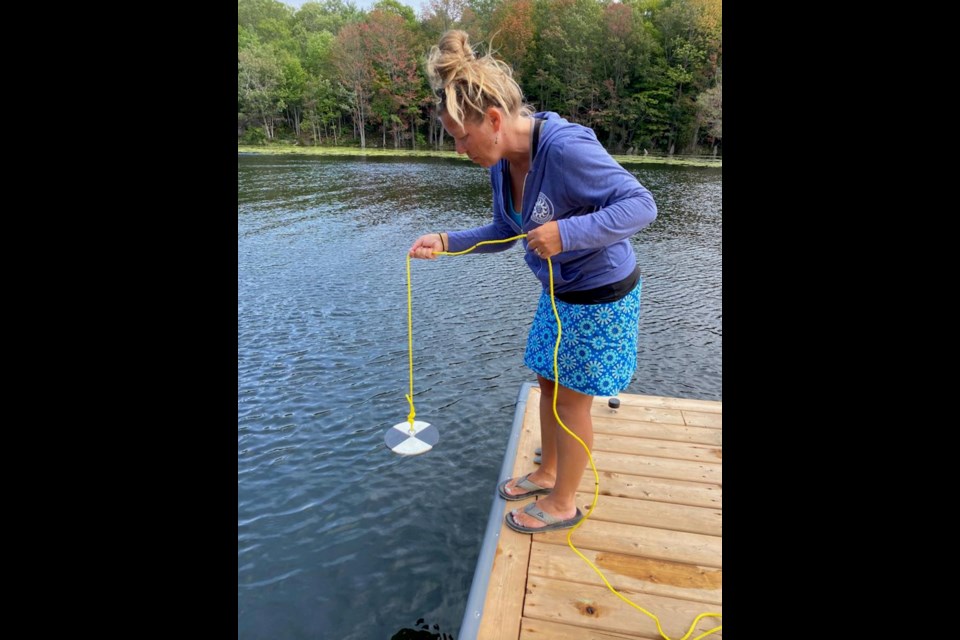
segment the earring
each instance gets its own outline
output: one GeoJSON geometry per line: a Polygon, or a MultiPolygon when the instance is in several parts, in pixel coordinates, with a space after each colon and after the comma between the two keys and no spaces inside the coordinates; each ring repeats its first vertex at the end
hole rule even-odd
{"type": "Polygon", "coordinates": [[[495,136],[495,145],[499,144],[498,143],[498,136],[495,136]]]}

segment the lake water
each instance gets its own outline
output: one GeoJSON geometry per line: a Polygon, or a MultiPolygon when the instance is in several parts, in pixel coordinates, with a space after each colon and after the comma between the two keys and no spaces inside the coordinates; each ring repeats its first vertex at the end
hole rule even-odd
{"type": "MultiPolygon", "coordinates": [[[[238,161],[238,637],[242,640],[320,638],[346,640],[457,636],[521,385],[536,378],[523,364],[524,345],[541,287],[524,264],[519,245],[502,253],[412,261],[416,418],[438,426],[441,440],[429,454],[413,457],[396,456],[383,445],[384,431],[407,418],[408,375],[405,252],[421,233],[478,226],[490,220],[491,196],[487,171],[466,161],[430,159],[239,156],[238,161]],[[431,634],[413,633],[427,624],[431,634]]],[[[643,275],[638,367],[627,393],[722,400],[722,176],[720,169],[643,165],[628,168],[654,195],[660,212],[655,223],[633,237],[643,275]]]]}

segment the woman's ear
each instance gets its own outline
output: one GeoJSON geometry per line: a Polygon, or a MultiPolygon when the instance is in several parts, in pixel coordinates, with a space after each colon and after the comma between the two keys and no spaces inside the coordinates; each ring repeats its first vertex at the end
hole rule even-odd
{"type": "Polygon", "coordinates": [[[487,111],[487,115],[491,122],[492,129],[495,133],[499,133],[502,123],[503,119],[502,114],[497,108],[493,107],[489,107],[487,111]]]}

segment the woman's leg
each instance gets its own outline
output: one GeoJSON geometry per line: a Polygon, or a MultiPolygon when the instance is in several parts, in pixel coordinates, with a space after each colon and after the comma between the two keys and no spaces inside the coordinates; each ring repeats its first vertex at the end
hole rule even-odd
{"type": "MultiPolygon", "coordinates": [[[[541,465],[528,476],[530,481],[544,488],[551,488],[555,486],[557,469],[557,433],[562,430],[557,423],[552,410],[553,381],[544,378],[538,374],[537,378],[541,391],[540,408],[539,406],[540,417],[542,460],[541,465]]],[[[515,487],[516,479],[512,479],[506,486],[505,491],[510,495],[521,495],[529,491],[524,489],[515,487]]]]}
{"type": "MultiPolygon", "coordinates": [[[[560,519],[571,519],[576,513],[575,495],[588,462],[588,456],[582,445],[559,426],[553,413],[553,382],[538,376],[542,391],[540,408],[542,443],[542,463],[540,471],[544,480],[551,478],[554,482],[546,485],[538,481],[537,473],[531,474],[530,479],[541,486],[553,486],[553,491],[548,495],[538,499],[538,508],[560,519]]],[[[559,384],[557,400],[557,412],[565,425],[579,437],[592,451],[593,437],[591,411],[593,396],[582,394],[559,384]]],[[[522,526],[533,528],[543,527],[544,523],[524,513],[520,510],[514,510],[513,519],[522,526]]]]}

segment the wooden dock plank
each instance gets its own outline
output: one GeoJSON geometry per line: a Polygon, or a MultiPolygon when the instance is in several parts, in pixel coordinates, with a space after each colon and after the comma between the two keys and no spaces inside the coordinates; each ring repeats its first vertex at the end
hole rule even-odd
{"type": "Polygon", "coordinates": [[[595,432],[593,450],[614,452],[628,454],[708,462],[718,462],[722,460],[722,449],[716,445],[703,445],[686,442],[679,442],[630,436],[624,436],[595,432]]]}
{"type": "MultiPolygon", "coordinates": [[[[722,401],[715,401],[696,399],[689,399],[637,394],[624,394],[617,396],[621,402],[621,409],[626,406],[650,407],[718,413],[722,413],[722,401]]],[[[607,397],[594,397],[594,412],[599,409],[609,410],[607,397]]]]}
{"type": "MultiPolygon", "coordinates": [[[[617,409],[612,409],[607,405],[607,398],[595,398],[590,414],[598,418],[616,419],[634,422],[645,422],[678,425],[683,425],[687,424],[684,419],[684,409],[679,406],[667,406],[667,403],[652,401],[645,404],[640,404],[625,396],[621,396],[621,406],[617,409]]],[[[711,413],[708,411],[697,411],[697,409],[708,409],[704,404],[695,404],[685,405],[685,410],[694,413],[711,413]]],[[[552,396],[543,397],[540,393],[540,399],[530,402],[538,407],[540,401],[552,403],[552,396]]]]}
{"type": "Polygon", "coordinates": [[[593,421],[594,433],[639,437],[678,442],[687,442],[696,444],[722,446],[722,430],[704,427],[680,425],[671,425],[623,420],[602,416],[593,415],[593,421]]]}
{"type": "Polygon", "coordinates": [[[722,414],[692,411],[681,411],[685,422],[688,426],[698,426],[714,428],[722,428],[722,414]]]}
{"type": "MultiPolygon", "coordinates": [[[[621,406],[614,411],[601,396],[594,400],[594,458],[599,469],[601,494],[596,511],[573,535],[573,543],[625,597],[659,616],[665,632],[672,638],[681,638],[697,615],[704,612],[722,613],[722,402],[630,395],[620,395],[621,406]]],[[[482,640],[662,640],[653,620],[615,596],[591,567],[568,548],[565,530],[529,536],[501,527],[477,637],[482,640]]],[[[534,469],[534,449],[540,445],[539,402],[552,400],[533,386],[527,396],[512,476],[522,475],[534,469]]],[[[588,464],[575,499],[583,510],[593,501],[594,478],[588,464]]],[[[707,617],[689,637],[695,637],[723,622],[707,617]]],[[[528,501],[504,502],[503,515],[528,501]]],[[[723,637],[718,631],[709,637],[723,637]]]]}
{"type": "MultiPolygon", "coordinates": [[[[615,473],[600,470],[600,495],[651,500],[694,506],[722,508],[722,485],[647,477],[630,474],[615,473]]],[[[579,491],[593,494],[595,479],[589,466],[578,487],[579,491]]]]}
{"type": "Polygon", "coordinates": [[[624,473],[669,479],[718,484],[722,483],[722,466],[718,463],[710,463],[660,458],[646,456],[623,454],[604,451],[593,451],[592,455],[598,471],[606,471],[624,473]]]}
{"type": "MultiPolygon", "coordinates": [[[[722,536],[722,509],[707,508],[645,500],[632,499],[609,496],[600,496],[594,513],[589,516],[591,520],[615,522],[716,536],[722,536]]],[[[577,492],[575,500],[578,507],[585,513],[593,502],[594,494],[586,492],[577,492]]]]}
{"type": "Polygon", "coordinates": [[[572,626],[551,621],[523,618],[521,622],[520,640],[658,640],[663,640],[660,636],[646,636],[630,635],[572,626]]]}
{"type": "MultiPolygon", "coordinates": [[[[714,536],[602,521],[588,519],[575,532],[573,538],[575,545],[598,550],[643,556],[656,559],[700,565],[708,567],[722,568],[722,539],[714,536]]],[[[559,530],[536,534],[540,542],[567,546],[567,530],[559,530]]]]}
{"type": "Polygon", "coordinates": [[[529,559],[530,541],[517,536],[504,536],[499,543],[491,572],[487,595],[479,628],[478,637],[487,640],[512,640],[518,637],[518,624],[522,609],[522,597],[517,595],[524,593],[529,559]]]}
{"type": "MultiPolygon", "coordinates": [[[[486,640],[516,640],[518,636],[529,558],[531,536],[518,535],[503,525],[492,568],[481,620],[477,637],[486,640]]],[[[530,409],[528,405],[518,444],[519,450],[533,451],[540,438],[538,420],[529,420],[530,409]]],[[[513,476],[524,474],[530,463],[518,457],[514,466],[513,476]]],[[[526,502],[505,502],[502,516],[513,509],[526,502]]]]}
{"type": "MultiPolygon", "coordinates": [[[[605,587],[600,587],[536,576],[530,576],[527,583],[527,595],[524,608],[524,617],[551,621],[574,626],[625,634],[659,636],[657,626],[653,619],[619,599],[605,587]]],[[[722,613],[722,605],[707,605],[703,603],[660,596],[622,591],[624,596],[657,616],[664,631],[670,638],[679,638],[684,635],[695,618],[701,613],[722,613]]],[[[699,621],[691,638],[721,624],[716,618],[706,618],[699,621]]],[[[720,637],[722,632],[716,632],[715,636],[720,637]]]]}
{"type": "MultiPolygon", "coordinates": [[[[653,406],[631,406],[630,396],[621,396],[623,403],[620,409],[614,410],[607,407],[605,400],[595,399],[592,412],[595,433],[607,433],[613,435],[626,435],[718,446],[722,445],[722,434],[721,415],[707,410],[699,411],[662,410],[653,406]]],[[[543,394],[537,388],[529,396],[524,420],[533,418],[539,421],[539,403],[543,394]]],[[[699,407],[706,409],[702,401],[696,401],[699,407]]],[[[552,398],[546,397],[542,401],[551,402],[552,398]]]]}
{"type": "Polygon", "coordinates": [[[615,410],[607,408],[591,411],[591,415],[595,415],[599,418],[612,419],[634,422],[644,422],[675,425],[684,425],[683,411],[676,409],[672,409],[657,407],[623,405],[615,410]]]}
{"type": "MultiPolygon", "coordinates": [[[[607,579],[616,589],[677,598],[718,605],[722,603],[722,569],[652,559],[638,556],[598,551],[577,545],[578,549],[603,572],[607,579]]],[[[605,586],[597,573],[574,553],[556,553],[556,547],[536,540],[532,544],[529,568],[529,574],[545,577],[600,586],[605,586]]]]}

